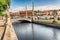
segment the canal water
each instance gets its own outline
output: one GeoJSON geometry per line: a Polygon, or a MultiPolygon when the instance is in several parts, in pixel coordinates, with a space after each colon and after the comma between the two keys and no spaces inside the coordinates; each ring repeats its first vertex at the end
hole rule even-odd
{"type": "Polygon", "coordinates": [[[22,23],[18,21],[13,23],[14,29],[18,38],[18,40],[60,40],[60,29],[52,28],[41,25],[35,24],[34,23],[22,23]],[[32,24],[33,24],[33,28],[32,25],[32,24]]]}

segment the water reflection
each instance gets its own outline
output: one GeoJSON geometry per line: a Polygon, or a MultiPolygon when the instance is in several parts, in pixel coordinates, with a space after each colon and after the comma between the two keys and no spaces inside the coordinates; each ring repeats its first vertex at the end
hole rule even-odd
{"type": "Polygon", "coordinates": [[[34,38],[34,40],[56,40],[54,39],[60,40],[60,30],[58,29],[51,28],[47,27],[41,25],[33,24],[33,27],[34,35],[32,35],[32,30],[31,23],[19,23],[21,22],[17,23],[18,22],[14,23],[13,24],[14,28],[18,37],[19,40],[33,40],[33,36],[34,38]]]}

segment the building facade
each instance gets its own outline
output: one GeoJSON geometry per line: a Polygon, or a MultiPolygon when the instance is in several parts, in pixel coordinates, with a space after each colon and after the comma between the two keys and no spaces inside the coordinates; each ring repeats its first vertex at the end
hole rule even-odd
{"type": "MultiPolygon", "coordinates": [[[[52,19],[53,19],[53,11],[55,10],[42,10],[44,11],[41,11],[37,12],[39,11],[34,11],[34,16],[38,16],[47,18],[52,19]],[[38,12],[40,15],[37,15],[38,12]]],[[[25,17],[26,15],[26,11],[19,11],[21,12],[17,12],[11,13],[12,16],[16,16],[25,17]]],[[[27,16],[30,17],[32,16],[32,10],[27,10],[27,16]]],[[[56,10],[57,12],[57,16],[59,20],[60,18],[60,10],[56,10]]]]}

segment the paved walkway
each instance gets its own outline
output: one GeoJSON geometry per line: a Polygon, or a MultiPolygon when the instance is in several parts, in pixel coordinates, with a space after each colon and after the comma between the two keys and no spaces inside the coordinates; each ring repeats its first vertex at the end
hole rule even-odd
{"type": "Polygon", "coordinates": [[[4,20],[0,20],[0,28],[2,26],[3,28],[2,24],[3,26],[5,22],[4,20]]]}
{"type": "Polygon", "coordinates": [[[0,27],[0,40],[1,40],[2,35],[4,31],[4,27],[0,27]]]}
{"type": "Polygon", "coordinates": [[[7,20],[6,31],[4,37],[4,39],[2,40],[18,40],[17,36],[16,35],[13,27],[11,21],[10,16],[7,20]]]}

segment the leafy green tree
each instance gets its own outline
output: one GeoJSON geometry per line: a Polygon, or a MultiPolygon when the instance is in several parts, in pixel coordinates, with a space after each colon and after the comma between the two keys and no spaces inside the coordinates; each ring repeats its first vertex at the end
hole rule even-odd
{"type": "Polygon", "coordinates": [[[7,3],[10,8],[10,0],[0,0],[0,16],[1,16],[5,15],[3,13],[6,9],[7,7],[7,3]]]}
{"type": "Polygon", "coordinates": [[[53,12],[53,16],[54,18],[53,23],[57,23],[57,11],[55,9],[53,12]]]}
{"type": "Polygon", "coordinates": [[[3,5],[0,1],[0,16],[2,16],[2,12],[4,11],[3,6],[3,5]]]}

